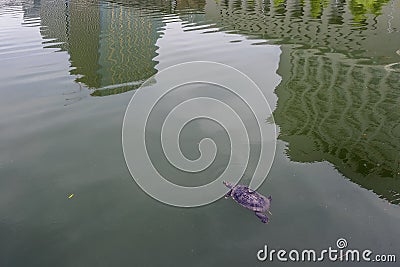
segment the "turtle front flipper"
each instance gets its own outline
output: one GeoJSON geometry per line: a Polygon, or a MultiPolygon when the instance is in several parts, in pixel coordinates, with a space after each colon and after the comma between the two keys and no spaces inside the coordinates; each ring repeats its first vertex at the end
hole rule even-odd
{"type": "Polygon", "coordinates": [[[225,199],[231,197],[232,189],[228,191],[225,195],[225,199]]]}
{"type": "Polygon", "coordinates": [[[269,219],[267,215],[261,212],[255,212],[256,216],[264,223],[268,223],[269,221],[269,219]]]}
{"type": "Polygon", "coordinates": [[[230,189],[227,193],[226,192],[225,198],[227,198],[231,197],[231,195],[233,187],[229,182],[223,181],[223,184],[230,189]]]}

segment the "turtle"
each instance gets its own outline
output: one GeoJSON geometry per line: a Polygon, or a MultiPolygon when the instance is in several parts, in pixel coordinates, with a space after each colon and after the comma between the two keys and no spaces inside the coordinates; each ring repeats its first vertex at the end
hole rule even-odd
{"type": "Polygon", "coordinates": [[[255,212],[255,215],[264,223],[268,223],[269,219],[265,212],[267,212],[272,215],[270,211],[269,211],[272,198],[271,196],[267,197],[264,196],[244,185],[237,185],[233,186],[233,185],[223,180],[223,184],[230,189],[224,198],[232,197],[236,202],[242,206],[255,212]]]}

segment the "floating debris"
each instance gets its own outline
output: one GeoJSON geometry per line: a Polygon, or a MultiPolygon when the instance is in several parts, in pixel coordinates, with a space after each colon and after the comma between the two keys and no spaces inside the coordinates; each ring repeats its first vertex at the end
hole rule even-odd
{"type": "Polygon", "coordinates": [[[74,195],[73,193],[69,195],[68,198],[71,199],[75,196],[74,195]]]}

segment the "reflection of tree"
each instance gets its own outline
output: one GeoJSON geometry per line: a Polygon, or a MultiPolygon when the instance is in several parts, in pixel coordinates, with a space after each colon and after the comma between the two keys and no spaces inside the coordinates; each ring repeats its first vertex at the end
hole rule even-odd
{"type": "Polygon", "coordinates": [[[400,115],[397,111],[399,104],[400,75],[396,73],[389,73],[382,68],[376,67],[356,65],[350,61],[346,62],[342,56],[335,55],[331,56],[321,55],[311,50],[291,50],[287,57],[283,58],[278,72],[284,79],[276,90],[278,101],[277,107],[274,113],[275,121],[280,127],[281,131],[279,139],[288,142],[287,153],[291,160],[299,162],[306,162],[329,161],[344,175],[365,188],[371,189],[379,195],[394,203],[399,203],[400,183],[400,115]]]}
{"type": "Polygon", "coordinates": [[[310,12],[312,17],[315,18],[321,18],[322,13],[324,8],[325,8],[328,6],[329,2],[328,0],[310,0],[310,12]]]}
{"type": "Polygon", "coordinates": [[[274,6],[274,10],[276,14],[280,15],[284,15],[286,12],[286,0],[273,0],[274,6]]]}
{"type": "Polygon", "coordinates": [[[366,14],[372,14],[376,16],[380,15],[381,13],[382,6],[389,2],[389,0],[350,0],[349,3],[349,8],[354,16],[353,19],[356,22],[360,22],[358,23],[364,24],[367,18],[366,14]]]}

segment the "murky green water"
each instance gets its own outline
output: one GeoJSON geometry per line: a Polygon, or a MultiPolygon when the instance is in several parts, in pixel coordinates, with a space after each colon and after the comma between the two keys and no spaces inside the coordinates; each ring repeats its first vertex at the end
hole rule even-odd
{"type": "MultiPolygon", "coordinates": [[[[271,263],[257,261],[256,254],[265,244],[276,249],[308,248],[323,249],[334,245],[338,237],[346,238],[351,248],[370,249],[377,253],[396,254],[400,261],[400,112],[400,4],[399,0],[281,1],[156,1],[35,0],[29,1],[1,0],[0,8],[0,266],[264,266],[271,263]],[[258,191],[273,196],[271,224],[263,225],[248,211],[241,208],[230,200],[221,200],[201,208],[185,209],[166,206],[147,196],[133,181],[126,167],[121,148],[121,129],[124,112],[131,97],[142,82],[166,67],[191,60],[210,60],[230,65],[244,72],[259,85],[274,111],[275,122],[279,129],[276,157],[268,178],[258,191]]],[[[384,266],[397,266],[395,262],[384,266]]]]}

